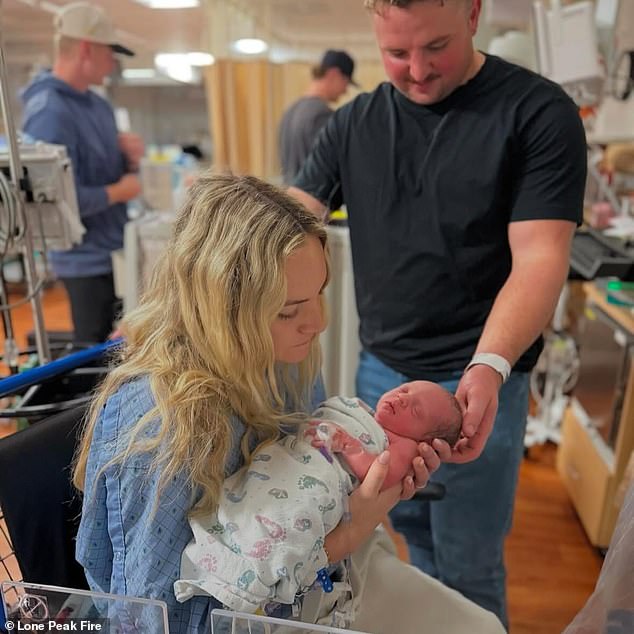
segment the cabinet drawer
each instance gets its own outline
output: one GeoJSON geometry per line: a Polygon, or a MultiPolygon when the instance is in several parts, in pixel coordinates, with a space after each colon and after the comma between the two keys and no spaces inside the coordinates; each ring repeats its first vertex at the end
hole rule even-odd
{"type": "Polygon", "coordinates": [[[568,409],[564,419],[562,440],[557,455],[557,469],[567,489],[590,540],[594,544],[600,546],[601,526],[608,489],[612,476],[611,470],[597,449],[587,429],[578,422],[572,411],[568,409]]]}

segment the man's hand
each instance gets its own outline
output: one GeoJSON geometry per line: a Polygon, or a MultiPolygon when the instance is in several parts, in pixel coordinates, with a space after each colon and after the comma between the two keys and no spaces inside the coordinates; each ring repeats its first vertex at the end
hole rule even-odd
{"type": "MultiPolygon", "coordinates": [[[[498,406],[498,392],[502,382],[501,376],[491,367],[484,365],[477,365],[470,368],[463,376],[459,384],[455,395],[464,413],[462,430],[463,436],[451,451],[451,456],[443,460],[447,462],[458,463],[467,463],[479,457],[493,428],[498,406]]],[[[432,444],[436,450],[444,449],[436,444],[442,442],[435,440],[432,444]]]]}
{"type": "Polygon", "coordinates": [[[292,186],[287,189],[287,194],[294,198],[306,207],[310,211],[320,219],[326,222],[328,211],[324,204],[311,195],[296,187],[292,186]]]}
{"type": "Polygon", "coordinates": [[[144,154],[144,144],[142,139],[139,135],[132,133],[119,133],[118,137],[119,147],[122,152],[126,157],[128,165],[128,169],[131,171],[137,171],[140,165],[140,161],[144,154]]]}
{"type": "Polygon", "coordinates": [[[138,196],[141,192],[141,186],[139,178],[133,174],[125,174],[119,181],[106,187],[106,191],[108,196],[108,201],[110,205],[117,203],[126,202],[138,196]]]}

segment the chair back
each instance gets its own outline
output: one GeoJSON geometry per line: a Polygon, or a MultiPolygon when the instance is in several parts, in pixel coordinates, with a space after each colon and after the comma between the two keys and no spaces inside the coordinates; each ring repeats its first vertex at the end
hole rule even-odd
{"type": "Polygon", "coordinates": [[[21,431],[0,440],[0,505],[24,581],[81,589],[88,589],[83,569],[75,560],[75,541],[81,513],[81,499],[71,483],[71,464],[87,406],[80,406],[42,420],[21,431]]]}

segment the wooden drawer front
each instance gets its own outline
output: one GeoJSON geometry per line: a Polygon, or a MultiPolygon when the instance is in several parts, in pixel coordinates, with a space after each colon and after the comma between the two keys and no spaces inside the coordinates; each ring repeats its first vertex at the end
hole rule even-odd
{"type": "Polygon", "coordinates": [[[612,475],[608,466],[599,454],[590,437],[586,428],[579,424],[572,412],[568,410],[564,420],[562,441],[557,454],[557,469],[569,493],[590,540],[594,545],[600,545],[601,526],[607,491],[612,475]]]}

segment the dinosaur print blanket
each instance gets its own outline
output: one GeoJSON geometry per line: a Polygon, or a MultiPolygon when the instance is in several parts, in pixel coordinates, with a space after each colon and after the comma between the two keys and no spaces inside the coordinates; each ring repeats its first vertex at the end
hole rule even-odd
{"type": "Polygon", "coordinates": [[[194,537],[182,553],[180,577],[173,586],[177,600],[185,601],[195,595],[211,595],[233,610],[252,613],[274,603],[293,604],[297,595],[308,591],[314,584],[319,570],[329,565],[323,548],[325,537],[339,523],[347,507],[347,497],[356,482],[336,456],[312,446],[307,430],[326,420],[332,420],[367,445],[377,444],[377,454],[384,448],[385,436],[380,430],[368,429],[368,424],[378,427],[366,410],[360,408],[357,400],[333,397],[314,412],[314,420],[294,433],[255,451],[250,463],[225,480],[217,511],[210,515],[189,520],[194,537]]]}

